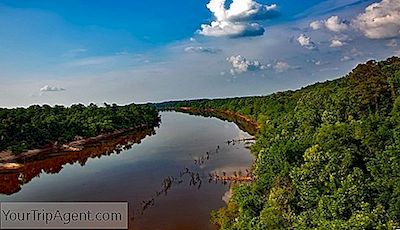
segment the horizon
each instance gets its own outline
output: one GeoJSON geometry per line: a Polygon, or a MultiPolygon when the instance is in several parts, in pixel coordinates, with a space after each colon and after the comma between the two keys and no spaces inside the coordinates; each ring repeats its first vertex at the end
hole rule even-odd
{"type": "Polygon", "coordinates": [[[159,1],[149,2],[135,2],[121,1],[115,4],[108,1],[91,2],[78,0],[53,2],[48,0],[22,1],[0,0],[0,46],[3,51],[0,55],[0,66],[2,70],[0,92],[0,108],[25,107],[35,104],[62,105],[115,103],[121,105],[133,103],[156,103],[179,100],[263,96],[288,90],[296,90],[312,84],[342,77],[359,64],[372,59],[379,61],[400,54],[400,31],[399,6],[395,0],[374,1],[370,0],[313,0],[297,5],[295,1],[213,0],[204,0],[196,2],[159,1]]]}

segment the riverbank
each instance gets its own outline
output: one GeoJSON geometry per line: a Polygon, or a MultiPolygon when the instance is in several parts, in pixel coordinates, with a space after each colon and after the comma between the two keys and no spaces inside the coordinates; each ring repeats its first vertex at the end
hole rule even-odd
{"type": "Polygon", "coordinates": [[[102,142],[126,135],[132,132],[144,130],[151,128],[146,125],[142,125],[134,128],[119,130],[112,132],[103,134],[93,137],[83,138],[76,140],[63,144],[59,144],[55,143],[44,148],[29,150],[21,153],[15,154],[10,151],[4,151],[0,152],[0,173],[4,173],[13,172],[21,170],[26,162],[29,162],[42,159],[52,155],[57,155],[61,154],[65,155],[72,152],[79,152],[84,150],[85,148],[98,142],[102,142]]]}
{"type": "Polygon", "coordinates": [[[233,122],[242,130],[249,133],[251,135],[255,137],[261,128],[261,125],[259,124],[253,119],[249,117],[242,114],[236,112],[230,111],[211,109],[197,109],[189,107],[176,107],[178,108],[173,108],[163,109],[166,110],[171,110],[179,112],[188,113],[192,115],[197,115],[209,117],[214,117],[232,122],[233,122]]]}
{"type": "Polygon", "coordinates": [[[118,154],[133,147],[133,145],[140,143],[145,137],[155,135],[155,128],[149,128],[147,129],[130,131],[104,139],[95,142],[87,143],[81,151],[55,151],[41,156],[21,164],[15,163],[10,163],[4,164],[3,171],[0,170],[0,194],[5,194],[10,195],[20,191],[22,186],[30,182],[34,178],[44,173],[58,174],[63,169],[65,165],[78,163],[83,167],[89,159],[95,158],[99,159],[105,156],[109,156],[114,154],[118,154]]]}
{"type": "MultiPolygon", "coordinates": [[[[227,176],[234,175],[234,171],[243,176],[253,163],[254,157],[245,146],[251,137],[248,133],[240,130],[237,125],[232,122],[225,122],[214,118],[210,119],[178,112],[160,112],[162,121],[156,131],[156,135],[148,136],[141,140],[141,144],[133,144],[131,149],[126,149],[126,145],[118,140],[112,143],[98,142],[80,152],[71,152],[63,155],[27,162],[19,172],[0,174],[0,202],[36,202],[77,200],[81,201],[124,200],[129,201],[129,207],[130,229],[176,229],[213,230],[217,229],[209,222],[211,211],[224,207],[226,203],[221,199],[229,189],[230,181],[209,181],[208,173],[217,173],[222,176],[225,171],[227,176]],[[116,151],[113,146],[119,146],[116,151]]],[[[130,138],[129,143],[136,142],[130,138]]]]}

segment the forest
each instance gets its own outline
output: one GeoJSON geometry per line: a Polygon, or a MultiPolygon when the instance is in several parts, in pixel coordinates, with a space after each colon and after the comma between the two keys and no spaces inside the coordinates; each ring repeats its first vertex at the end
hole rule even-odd
{"type": "Polygon", "coordinates": [[[262,126],[256,137],[258,141],[251,147],[256,158],[253,171],[255,179],[252,183],[233,186],[233,194],[228,205],[212,213],[212,221],[222,229],[393,229],[400,229],[400,58],[393,57],[379,62],[372,60],[358,66],[343,78],[316,84],[294,91],[280,92],[267,96],[221,99],[210,100],[206,99],[162,103],[157,105],[159,109],[189,107],[199,110],[211,109],[236,112],[247,116],[255,120],[262,126]]]}
{"type": "Polygon", "coordinates": [[[67,107],[57,105],[53,107],[46,105],[41,106],[37,105],[33,105],[27,108],[14,108],[12,109],[0,108],[0,151],[9,150],[16,154],[32,149],[41,148],[49,144],[64,143],[74,140],[76,138],[83,138],[92,137],[118,130],[131,129],[129,128],[152,127],[157,126],[160,120],[157,110],[152,105],[138,105],[132,104],[124,106],[119,106],[115,104],[110,105],[105,103],[104,106],[98,106],[93,103],[87,106],[81,104],[77,104],[67,107]]]}

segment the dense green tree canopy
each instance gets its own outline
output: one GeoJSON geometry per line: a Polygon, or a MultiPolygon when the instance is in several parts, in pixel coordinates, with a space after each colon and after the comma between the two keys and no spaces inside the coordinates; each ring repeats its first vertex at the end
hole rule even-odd
{"type": "Polygon", "coordinates": [[[152,127],[158,124],[159,120],[158,113],[154,107],[150,105],[137,105],[133,104],[122,106],[104,104],[101,108],[94,104],[87,106],[81,104],[77,104],[70,107],[58,106],[51,107],[47,105],[40,106],[34,105],[27,108],[22,108],[8,109],[0,108],[0,151],[8,149],[16,153],[28,150],[34,148],[39,148],[49,144],[69,142],[78,136],[83,137],[91,137],[117,130],[119,130],[144,126],[152,127]]]}
{"type": "Polygon", "coordinates": [[[244,114],[258,121],[262,128],[252,149],[256,156],[254,171],[256,178],[252,184],[233,187],[233,196],[228,206],[212,213],[212,221],[224,229],[400,229],[400,58],[394,57],[381,62],[371,61],[359,65],[345,77],[335,80],[316,84],[294,91],[276,93],[269,96],[173,102],[158,104],[159,108],[170,108],[189,107],[200,109],[228,110],[244,114]]]}

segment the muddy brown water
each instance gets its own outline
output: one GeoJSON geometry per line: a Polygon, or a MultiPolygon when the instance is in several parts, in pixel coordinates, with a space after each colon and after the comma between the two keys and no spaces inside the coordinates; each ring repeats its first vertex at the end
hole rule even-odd
{"type": "Polygon", "coordinates": [[[0,174],[0,201],[125,201],[129,202],[130,229],[144,230],[148,229],[177,230],[205,230],[216,228],[209,222],[211,210],[215,210],[225,205],[223,200],[229,189],[229,183],[209,182],[209,173],[230,174],[240,170],[244,174],[246,169],[250,168],[253,158],[243,142],[227,145],[226,140],[249,138],[249,134],[241,130],[233,123],[213,118],[208,118],[173,112],[161,112],[162,119],[160,127],[153,130],[148,130],[115,140],[110,140],[88,148],[83,151],[66,155],[55,155],[51,158],[26,163],[25,169],[17,173],[0,174]]]}

